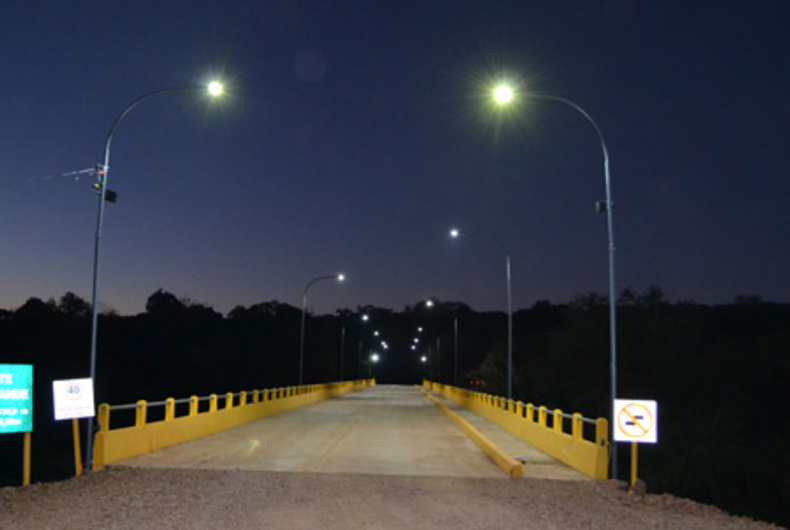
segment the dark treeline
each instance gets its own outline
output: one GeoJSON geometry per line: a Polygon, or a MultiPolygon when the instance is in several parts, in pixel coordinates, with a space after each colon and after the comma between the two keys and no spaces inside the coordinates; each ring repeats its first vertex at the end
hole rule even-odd
{"type": "MultiPolygon", "coordinates": [[[[790,459],[788,455],[790,392],[790,305],[764,302],[755,297],[740,297],[731,304],[714,306],[668,302],[657,287],[640,293],[624,290],[618,305],[618,397],[659,401],[658,445],[640,447],[640,475],[653,493],[668,492],[716,505],[730,512],[790,525],[790,459]]],[[[149,296],[145,312],[130,317],[104,313],[100,318],[96,388],[96,402],[121,403],[295,385],[298,377],[301,309],[275,301],[235,308],[226,315],[161,290],[149,296]]],[[[333,315],[307,315],[303,379],[307,383],[374,376],[382,383],[417,383],[423,376],[451,384],[483,383],[482,391],[506,395],[506,318],[502,312],[476,312],[463,303],[436,301],[432,308],[420,302],[399,312],[370,306],[338,311],[333,315]],[[381,359],[375,365],[368,359],[375,350],[381,359]]],[[[585,294],[563,305],[543,301],[514,314],[514,398],[591,417],[610,416],[610,360],[607,301],[598,294],[585,294]]],[[[0,363],[34,364],[33,481],[64,479],[73,473],[70,422],[54,422],[51,381],[89,376],[90,305],[69,292],[58,301],[32,298],[14,311],[0,311],[0,363]]],[[[21,483],[22,434],[0,435],[0,486],[21,483]]],[[[629,447],[619,446],[620,479],[629,476],[629,447]]]]}

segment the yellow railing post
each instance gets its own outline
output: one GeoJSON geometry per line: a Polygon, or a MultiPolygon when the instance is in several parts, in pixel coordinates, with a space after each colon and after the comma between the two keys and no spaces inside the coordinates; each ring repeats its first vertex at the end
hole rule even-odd
{"type": "Polygon", "coordinates": [[[229,409],[233,407],[233,393],[231,392],[227,392],[225,396],[225,409],[229,409]]]}
{"type": "Polygon", "coordinates": [[[211,394],[209,397],[209,413],[213,413],[217,412],[218,404],[218,396],[215,394],[211,394]]]}
{"type": "Polygon", "coordinates": [[[563,418],[562,413],[563,413],[561,409],[554,409],[553,425],[553,429],[555,433],[563,433],[563,418]]]}
{"type": "Polygon", "coordinates": [[[243,406],[247,404],[247,392],[245,391],[241,391],[240,394],[239,406],[243,406]]]}
{"type": "Polygon", "coordinates": [[[198,412],[198,405],[199,399],[197,396],[193,395],[189,397],[189,411],[188,415],[191,417],[197,416],[198,412]]]}
{"type": "Polygon", "coordinates": [[[260,395],[259,390],[256,389],[253,391],[252,402],[255,404],[259,403],[259,401],[260,395]]]}
{"type": "Polygon", "coordinates": [[[608,445],[609,441],[609,433],[608,420],[605,418],[598,418],[596,421],[596,446],[601,447],[608,445]]]}
{"type": "Polygon", "coordinates": [[[526,414],[525,416],[527,421],[533,423],[535,422],[535,408],[533,404],[531,403],[527,403],[526,406],[526,414]]]}
{"type": "Polygon", "coordinates": [[[579,441],[583,440],[583,431],[582,414],[577,412],[573,414],[572,419],[572,436],[575,441],[579,441]]]}
{"type": "Polygon", "coordinates": [[[97,409],[97,423],[98,423],[100,432],[105,432],[109,431],[110,423],[110,408],[109,404],[105,403],[101,403],[97,409]]]}
{"type": "Polygon", "coordinates": [[[165,400],[165,422],[173,421],[175,418],[175,398],[170,397],[165,400]]]}
{"type": "Polygon", "coordinates": [[[524,416],[524,406],[523,402],[519,401],[516,404],[516,414],[519,418],[523,418],[524,416]]]}
{"type": "MultiPolygon", "coordinates": [[[[137,403],[138,406],[135,410],[135,427],[144,427],[146,423],[147,419],[147,400],[138,400],[137,403]]],[[[109,417],[109,405],[108,407],[108,419],[109,417]]]]}
{"type": "Polygon", "coordinates": [[[541,405],[538,409],[538,424],[542,427],[546,427],[547,425],[547,407],[541,405]]]}

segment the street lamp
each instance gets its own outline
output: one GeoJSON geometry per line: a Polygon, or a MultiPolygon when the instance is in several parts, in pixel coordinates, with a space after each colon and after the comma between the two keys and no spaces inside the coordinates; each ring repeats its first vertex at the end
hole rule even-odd
{"type": "Polygon", "coordinates": [[[307,295],[310,288],[316,282],[324,280],[335,280],[341,282],[345,280],[345,276],[342,274],[337,274],[333,275],[325,275],[316,277],[309,281],[304,289],[303,294],[302,314],[301,318],[300,337],[299,366],[298,381],[298,385],[302,387],[303,381],[303,365],[304,353],[305,331],[305,324],[307,305],[307,295]]]}
{"type": "MultiPolygon", "coordinates": [[[[206,91],[213,97],[221,95],[224,89],[222,84],[218,81],[213,81],[206,86],[195,86],[161,89],[146,93],[130,102],[114,120],[109,130],[105,144],[103,165],[97,167],[98,179],[98,209],[94,248],[92,291],[91,302],[92,306],[91,325],[90,368],[90,377],[95,386],[97,350],[98,316],[99,266],[105,202],[111,199],[114,193],[107,190],[111,144],[115,133],[122,120],[138,105],[152,97],[164,94],[185,92],[206,91]]],[[[93,417],[88,418],[85,455],[85,470],[90,471],[92,467],[93,433],[93,417]]]]}
{"type": "MultiPolygon", "coordinates": [[[[501,249],[505,256],[507,297],[507,398],[512,400],[512,354],[513,350],[512,345],[512,299],[511,276],[511,261],[510,254],[500,239],[489,233],[484,235],[486,235],[501,249]]],[[[456,228],[450,229],[450,236],[455,239],[467,234],[466,232],[462,232],[456,228]]]]}
{"type": "MultiPolygon", "coordinates": [[[[615,262],[615,248],[613,229],[613,210],[614,204],[612,200],[608,152],[602,132],[597,124],[590,114],[577,104],[567,99],[555,96],[535,94],[528,94],[530,98],[560,102],[572,108],[582,115],[594,129],[599,141],[603,159],[605,194],[605,201],[596,201],[597,212],[607,214],[608,253],[609,260],[608,269],[610,327],[609,325],[610,341],[610,395],[612,411],[611,420],[612,429],[614,429],[614,420],[613,408],[617,393],[616,376],[617,345],[616,324],[615,262]]],[[[492,95],[496,103],[500,105],[508,105],[515,97],[514,90],[505,84],[501,84],[494,88],[492,95]],[[511,97],[506,97],[509,92],[511,97]]],[[[617,464],[616,451],[612,451],[611,473],[613,479],[617,477],[617,464]]]]}
{"type": "Polygon", "coordinates": [[[368,370],[368,378],[371,378],[373,373],[372,369],[373,365],[379,362],[380,358],[379,354],[374,352],[370,355],[369,359],[368,370]]]}
{"type": "MultiPolygon", "coordinates": [[[[458,385],[458,318],[457,314],[453,314],[454,354],[454,368],[453,385],[457,387],[458,385]]],[[[451,229],[451,237],[457,237],[460,235],[460,231],[456,229],[451,229]]],[[[431,308],[435,305],[432,299],[428,299],[425,303],[426,307],[431,308]]],[[[418,328],[418,332],[422,330],[422,328],[418,328]]]]}
{"type": "MultiPolygon", "coordinates": [[[[345,368],[345,357],[346,345],[345,347],[346,339],[346,327],[347,323],[344,319],[341,330],[340,364],[340,381],[344,380],[345,368]]],[[[361,314],[360,320],[363,324],[369,320],[369,316],[366,314],[361,314]]],[[[360,340],[359,348],[360,352],[359,354],[361,359],[361,353],[362,345],[360,340]]]]}

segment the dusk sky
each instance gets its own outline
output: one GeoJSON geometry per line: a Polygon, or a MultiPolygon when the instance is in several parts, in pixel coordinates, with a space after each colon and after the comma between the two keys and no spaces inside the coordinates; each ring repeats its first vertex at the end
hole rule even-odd
{"type": "Polygon", "coordinates": [[[114,136],[108,187],[120,195],[117,204],[107,204],[102,245],[100,307],[131,315],[144,310],[147,297],[160,288],[226,313],[235,306],[274,300],[300,306],[303,288],[313,277],[343,271],[346,283],[322,282],[311,287],[308,305],[318,313],[370,304],[399,310],[429,296],[464,302],[479,310],[505,310],[504,253],[487,234],[500,240],[512,256],[513,308],[527,308],[540,299],[566,303],[578,293],[608,292],[606,215],[595,212],[595,201],[604,199],[603,159],[596,132],[578,111],[555,101],[528,98],[530,93],[567,98],[585,109],[599,125],[610,152],[618,290],[661,286],[669,299],[726,304],[739,295],[757,295],[768,301],[790,302],[790,103],[790,3],[785,1],[631,0],[551,1],[415,0],[131,1],[55,1],[4,2],[0,27],[0,308],[14,309],[31,297],[58,299],[69,290],[89,301],[97,204],[92,177],[56,176],[100,164],[108,131],[115,117],[135,98],[161,88],[199,85],[221,76],[229,92],[217,102],[197,93],[164,94],[145,101],[124,119],[114,136]],[[505,112],[489,102],[494,82],[507,79],[517,87],[517,105],[505,112]],[[448,238],[451,226],[470,232],[461,241],[448,238]]]}

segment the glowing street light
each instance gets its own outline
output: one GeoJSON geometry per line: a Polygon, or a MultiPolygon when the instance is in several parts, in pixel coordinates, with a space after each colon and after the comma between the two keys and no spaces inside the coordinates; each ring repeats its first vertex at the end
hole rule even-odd
{"type": "Polygon", "coordinates": [[[511,87],[505,84],[498,84],[493,90],[493,96],[494,100],[497,104],[504,105],[508,104],[512,101],[514,97],[514,93],[511,87]]]}
{"type": "MultiPolygon", "coordinates": [[[[610,406],[613,407],[617,395],[616,374],[617,345],[616,324],[615,262],[615,248],[613,229],[613,210],[614,204],[612,200],[608,150],[602,133],[598,125],[588,112],[577,104],[567,99],[555,96],[535,94],[527,94],[528,98],[546,100],[559,102],[572,108],[582,115],[593,128],[599,141],[603,159],[605,194],[605,201],[596,201],[596,207],[599,213],[607,213],[608,248],[609,264],[608,278],[609,282],[610,344],[610,406]]],[[[515,91],[506,84],[500,84],[495,88],[493,93],[494,101],[500,105],[509,105],[515,98],[515,91]]],[[[612,451],[611,474],[612,478],[616,478],[617,466],[616,451],[612,451]]],[[[615,424],[612,408],[612,416],[610,422],[614,430],[615,424]]]]}
{"type": "MultiPolygon", "coordinates": [[[[510,254],[500,239],[489,233],[488,232],[487,236],[501,249],[505,256],[505,264],[507,296],[507,395],[508,399],[512,399],[512,375],[513,371],[512,366],[512,356],[513,352],[512,341],[513,334],[512,317],[512,299],[511,276],[511,261],[510,254]]],[[[468,233],[462,232],[456,228],[450,229],[450,237],[456,239],[468,233]]],[[[455,328],[457,331],[457,323],[455,328]]]]}
{"type": "MultiPolygon", "coordinates": [[[[96,375],[98,319],[99,266],[105,202],[109,201],[114,202],[115,193],[107,189],[107,184],[112,140],[122,120],[138,105],[152,97],[164,94],[185,92],[206,91],[213,97],[217,97],[223,92],[222,85],[219,81],[213,81],[208,85],[161,89],[146,93],[130,102],[115,119],[111,125],[105,143],[103,164],[97,167],[98,182],[96,186],[99,198],[97,220],[94,245],[93,272],[91,304],[92,304],[90,357],[90,377],[95,387],[96,375]]],[[[92,467],[93,435],[93,417],[88,417],[85,456],[85,470],[90,471],[92,467]]]]}
{"type": "Polygon", "coordinates": [[[373,374],[373,365],[378,363],[380,361],[380,357],[378,353],[374,352],[370,355],[368,365],[368,378],[371,378],[373,374]]]}
{"type": "Polygon", "coordinates": [[[342,274],[335,274],[333,275],[325,275],[316,277],[309,281],[304,289],[300,332],[299,370],[298,377],[298,384],[300,387],[303,383],[303,367],[304,353],[305,331],[305,325],[307,306],[307,295],[309,290],[312,285],[319,281],[326,280],[335,280],[342,283],[346,277],[342,274]]]}
{"type": "Polygon", "coordinates": [[[209,83],[207,87],[208,91],[210,95],[216,97],[222,95],[224,92],[224,86],[221,82],[214,80],[209,83]]]}

